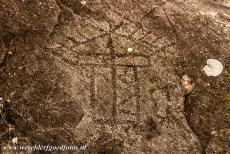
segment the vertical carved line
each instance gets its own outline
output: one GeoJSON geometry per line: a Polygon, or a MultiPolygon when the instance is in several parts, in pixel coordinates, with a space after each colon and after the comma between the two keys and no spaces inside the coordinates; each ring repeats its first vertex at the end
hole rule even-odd
{"type": "Polygon", "coordinates": [[[108,47],[110,50],[110,63],[111,61],[110,66],[111,72],[112,88],[113,89],[112,96],[113,99],[112,100],[113,103],[112,104],[112,114],[114,123],[116,124],[117,116],[117,86],[116,77],[117,73],[115,61],[116,57],[114,48],[111,36],[111,35],[110,33],[108,43],[108,47]]]}
{"type": "Polygon", "coordinates": [[[95,108],[96,99],[95,84],[95,69],[93,66],[91,69],[90,85],[90,106],[93,108],[95,108]]]}
{"type": "Polygon", "coordinates": [[[135,89],[136,103],[136,117],[137,119],[136,118],[137,122],[136,120],[137,124],[140,120],[140,100],[141,96],[140,93],[140,83],[138,75],[138,71],[136,66],[133,66],[134,77],[135,83],[135,87],[134,85],[135,89]]]}

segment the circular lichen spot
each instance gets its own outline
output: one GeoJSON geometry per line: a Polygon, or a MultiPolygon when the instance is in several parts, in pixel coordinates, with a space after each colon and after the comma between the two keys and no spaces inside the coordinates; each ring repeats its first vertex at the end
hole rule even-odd
{"type": "Polygon", "coordinates": [[[217,76],[221,74],[223,70],[223,66],[221,62],[215,59],[208,59],[207,62],[207,64],[203,69],[205,72],[207,76],[217,76]]]}

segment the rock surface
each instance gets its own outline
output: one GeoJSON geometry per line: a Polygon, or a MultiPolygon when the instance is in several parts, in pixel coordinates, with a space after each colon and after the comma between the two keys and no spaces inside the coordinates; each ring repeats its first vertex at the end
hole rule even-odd
{"type": "Polygon", "coordinates": [[[78,0],[19,0],[1,0],[0,5],[0,95],[0,109],[1,113],[0,126],[0,147],[14,145],[11,140],[17,136],[19,142],[15,145],[63,145],[88,145],[84,153],[132,153],[136,154],[155,153],[160,154],[175,153],[180,154],[189,153],[229,153],[230,107],[229,69],[230,27],[230,10],[228,1],[196,0],[166,0],[148,0],[144,1],[122,0],[109,1],[105,0],[90,0],[83,3],[78,0]],[[223,73],[215,77],[208,76],[201,70],[206,64],[207,59],[218,59],[224,66],[223,73]],[[186,74],[193,89],[188,92],[181,82],[186,74]]]}

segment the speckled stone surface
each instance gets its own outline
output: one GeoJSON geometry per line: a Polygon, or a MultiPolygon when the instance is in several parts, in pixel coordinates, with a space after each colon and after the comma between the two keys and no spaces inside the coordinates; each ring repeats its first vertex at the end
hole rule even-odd
{"type": "Polygon", "coordinates": [[[230,10],[228,1],[194,0],[157,1],[151,0],[142,1],[124,0],[98,0],[82,2],[78,0],[19,0],[1,0],[0,5],[0,73],[0,107],[1,115],[0,126],[0,143],[1,147],[9,145],[33,145],[37,144],[46,145],[88,145],[82,153],[96,153],[165,154],[225,153],[229,152],[230,107],[229,92],[229,84],[230,10]],[[202,69],[210,58],[217,59],[225,66],[222,73],[215,77],[207,76],[202,69]],[[183,84],[182,79],[186,75],[190,82],[183,84]],[[17,138],[19,143],[13,143],[12,138],[17,138]],[[186,84],[192,88],[186,91],[186,84]]]}

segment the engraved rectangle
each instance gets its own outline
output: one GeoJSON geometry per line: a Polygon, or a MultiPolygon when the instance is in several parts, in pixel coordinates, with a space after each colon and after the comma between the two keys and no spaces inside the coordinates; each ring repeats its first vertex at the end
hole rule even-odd
{"type": "Polygon", "coordinates": [[[117,69],[117,110],[117,116],[118,122],[123,121],[131,121],[135,122],[136,120],[136,110],[137,106],[136,105],[135,86],[135,80],[133,71],[132,67],[124,67],[126,68],[121,68],[117,69]]]}
{"type": "Polygon", "coordinates": [[[95,68],[95,99],[96,103],[95,104],[95,108],[97,119],[113,119],[112,114],[113,108],[112,104],[113,100],[112,94],[113,96],[113,90],[112,81],[111,72],[110,68],[95,68]]]}
{"type": "MultiPolygon", "coordinates": [[[[159,79],[154,76],[156,76],[155,71],[151,70],[151,68],[141,68],[143,69],[139,69],[138,74],[139,74],[140,90],[141,91],[140,100],[141,103],[140,108],[141,111],[145,111],[145,115],[151,114],[155,114],[157,109],[156,103],[154,99],[153,98],[153,93],[157,87],[158,86],[157,84],[159,79]]],[[[140,112],[140,116],[143,116],[143,114],[144,113],[140,112]]]]}

